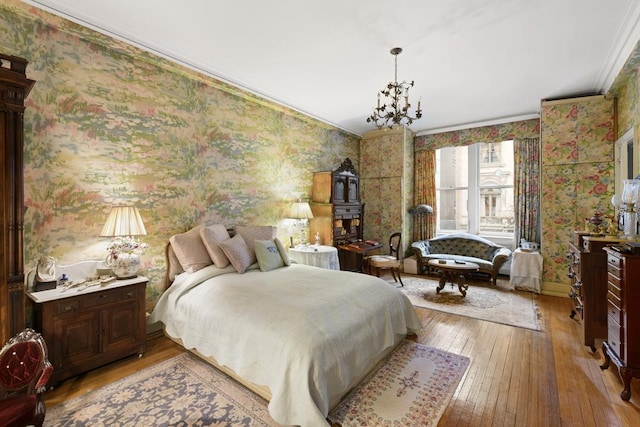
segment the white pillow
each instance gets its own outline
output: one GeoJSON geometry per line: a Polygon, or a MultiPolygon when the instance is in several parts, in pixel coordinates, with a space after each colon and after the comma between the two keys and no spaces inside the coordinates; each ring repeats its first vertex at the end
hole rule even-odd
{"type": "Polygon", "coordinates": [[[280,255],[282,258],[285,266],[289,266],[291,263],[291,261],[288,255],[288,253],[286,249],[282,243],[279,238],[275,237],[274,241],[276,244],[279,251],[280,255]]]}
{"type": "Polygon", "coordinates": [[[186,272],[193,273],[213,263],[204,245],[200,236],[200,229],[204,226],[200,225],[184,233],[171,236],[169,240],[171,244],[176,256],[182,267],[186,272]]]}
{"type": "Polygon", "coordinates": [[[224,252],[220,247],[220,243],[230,238],[230,236],[225,226],[221,224],[217,224],[215,225],[205,226],[200,229],[200,236],[211,260],[212,260],[216,267],[221,268],[228,266],[230,262],[224,252]]]}

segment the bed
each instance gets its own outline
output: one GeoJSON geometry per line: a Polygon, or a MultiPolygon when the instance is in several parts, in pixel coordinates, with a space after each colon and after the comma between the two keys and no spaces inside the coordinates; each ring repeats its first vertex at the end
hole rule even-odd
{"type": "MultiPolygon", "coordinates": [[[[373,276],[295,264],[263,272],[255,262],[240,275],[231,264],[223,268],[210,265],[192,273],[184,272],[169,278],[170,285],[159,299],[149,319],[150,324],[161,322],[167,336],[238,380],[269,401],[269,413],[279,424],[309,426],[328,425],[326,418],[330,409],[408,335],[417,333],[421,326],[414,309],[404,294],[383,280],[373,276]]],[[[175,259],[168,245],[168,271],[175,270],[175,259]]]]}

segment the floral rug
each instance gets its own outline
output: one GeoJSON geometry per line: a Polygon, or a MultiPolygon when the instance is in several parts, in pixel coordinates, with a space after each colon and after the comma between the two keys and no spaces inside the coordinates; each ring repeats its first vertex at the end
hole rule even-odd
{"type": "MultiPolygon", "coordinates": [[[[45,427],[76,426],[247,426],[279,426],[269,415],[266,401],[190,353],[183,354],[144,369],[123,379],[58,405],[47,408],[45,427]]],[[[436,425],[470,363],[469,358],[439,350],[405,340],[383,363],[346,397],[329,415],[330,420],[343,426],[419,425],[424,426],[436,425]]]]}
{"type": "Polygon", "coordinates": [[[402,279],[404,286],[398,288],[407,295],[413,305],[445,312],[503,324],[536,330],[543,330],[544,325],[536,303],[536,294],[526,291],[512,290],[508,281],[499,278],[495,287],[489,281],[477,280],[471,280],[465,298],[460,294],[457,284],[453,287],[448,282],[438,295],[436,291],[439,279],[435,277],[411,276],[403,274],[402,279]]]}
{"type": "Polygon", "coordinates": [[[45,427],[64,426],[268,426],[278,426],[269,415],[267,408],[267,402],[225,375],[206,364],[190,353],[185,353],[140,371],[114,383],[53,407],[47,409],[45,423],[45,427]]]}
{"type": "Polygon", "coordinates": [[[390,355],[388,360],[357,387],[329,414],[329,420],[344,427],[357,426],[436,426],[445,409],[452,397],[470,362],[470,358],[439,350],[406,340],[400,344],[399,348],[390,355]]]}

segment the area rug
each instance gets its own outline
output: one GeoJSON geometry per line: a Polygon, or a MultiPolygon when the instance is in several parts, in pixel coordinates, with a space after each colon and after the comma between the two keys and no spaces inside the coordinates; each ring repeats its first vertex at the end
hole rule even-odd
{"type": "MultiPolygon", "coordinates": [[[[58,405],[47,408],[45,427],[79,426],[146,426],[279,426],[269,415],[266,401],[190,353],[183,354],[142,370],[123,379],[58,405]]],[[[358,386],[330,413],[329,420],[344,426],[418,425],[423,426],[436,425],[469,364],[469,358],[439,350],[406,340],[358,386]]]]}
{"type": "Polygon", "coordinates": [[[422,345],[405,339],[379,370],[375,371],[348,395],[329,415],[329,420],[344,427],[359,426],[435,426],[449,403],[470,362],[469,358],[422,345]]]}
{"type": "Polygon", "coordinates": [[[133,374],[121,380],[71,400],[47,409],[45,427],[76,426],[270,426],[278,426],[268,413],[267,402],[225,375],[206,364],[190,353],[185,353],[133,374]]]}
{"type": "Polygon", "coordinates": [[[535,330],[543,330],[544,324],[536,302],[536,294],[529,292],[510,289],[508,282],[500,279],[495,287],[489,281],[475,280],[471,281],[465,297],[460,294],[457,284],[453,287],[448,282],[439,294],[435,292],[438,285],[438,278],[402,275],[404,286],[398,288],[407,295],[413,305],[421,307],[503,324],[535,330]]]}

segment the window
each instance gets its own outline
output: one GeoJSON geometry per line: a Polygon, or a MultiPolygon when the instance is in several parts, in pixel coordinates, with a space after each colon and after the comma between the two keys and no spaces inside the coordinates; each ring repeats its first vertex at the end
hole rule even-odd
{"type": "Polygon", "coordinates": [[[450,147],[436,150],[436,173],[437,233],[466,232],[487,236],[514,236],[514,193],[513,189],[514,169],[513,140],[497,143],[478,143],[470,146],[450,147]]]}

